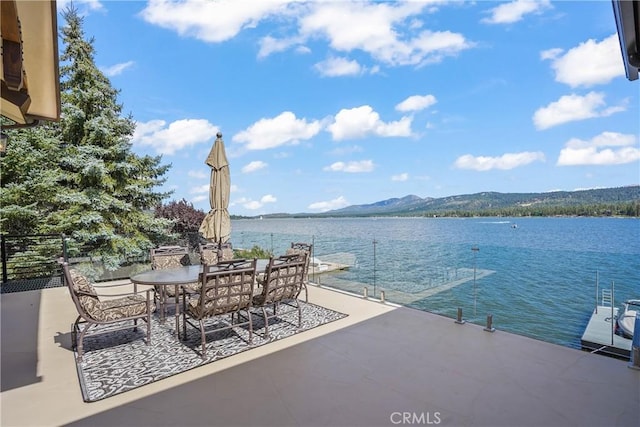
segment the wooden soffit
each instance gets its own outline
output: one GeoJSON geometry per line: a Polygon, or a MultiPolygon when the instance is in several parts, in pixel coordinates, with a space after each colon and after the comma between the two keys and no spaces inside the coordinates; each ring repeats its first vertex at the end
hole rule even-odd
{"type": "Polygon", "coordinates": [[[56,1],[28,0],[1,0],[2,61],[0,61],[1,90],[2,100],[1,107],[3,128],[8,128],[35,125],[40,120],[60,120],[59,62],[56,1]]]}

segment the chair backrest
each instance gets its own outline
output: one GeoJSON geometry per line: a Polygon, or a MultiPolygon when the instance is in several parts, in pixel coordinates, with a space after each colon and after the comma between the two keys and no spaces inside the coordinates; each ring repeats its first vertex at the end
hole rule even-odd
{"type": "Polygon", "coordinates": [[[98,308],[100,302],[96,290],[88,279],[83,275],[74,269],[70,268],[67,262],[63,262],[62,266],[64,277],[73,301],[80,316],[86,319],[95,320],[95,313],[98,308]]]}
{"type": "Polygon", "coordinates": [[[285,255],[276,258],[271,257],[268,264],[265,269],[265,274],[261,296],[260,300],[265,304],[270,304],[291,299],[296,299],[301,291],[304,281],[308,255],[304,253],[285,255]]]}
{"type": "Polygon", "coordinates": [[[308,243],[300,242],[292,242],[290,247],[287,251],[295,252],[300,251],[304,251],[308,253],[309,254],[311,254],[313,245],[308,243]]]}
{"type": "Polygon", "coordinates": [[[234,259],[234,255],[231,243],[227,242],[222,244],[221,247],[216,243],[199,244],[199,248],[200,254],[201,264],[216,264],[221,260],[225,261],[234,259]],[[219,256],[220,248],[222,253],[222,260],[219,256]]]}
{"type": "Polygon", "coordinates": [[[161,269],[176,268],[190,264],[189,259],[188,250],[186,247],[176,246],[161,246],[153,249],[152,248],[150,256],[152,269],[161,269]]]}
{"type": "Polygon", "coordinates": [[[200,278],[201,288],[196,311],[199,319],[211,316],[235,312],[239,310],[250,308],[251,304],[256,273],[257,259],[249,261],[242,259],[223,261],[215,265],[204,265],[200,278]]]}
{"type": "Polygon", "coordinates": [[[286,255],[301,254],[305,254],[307,255],[306,259],[306,263],[304,273],[304,281],[307,281],[308,274],[308,270],[312,254],[313,245],[311,244],[300,242],[292,242],[291,247],[286,250],[286,255]]]}

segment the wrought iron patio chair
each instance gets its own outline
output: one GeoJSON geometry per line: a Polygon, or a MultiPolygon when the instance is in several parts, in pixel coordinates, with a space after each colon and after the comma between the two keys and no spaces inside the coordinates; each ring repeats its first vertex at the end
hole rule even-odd
{"type": "Polygon", "coordinates": [[[287,249],[286,254],[288,255],[305,253],[307,255],[306,260],[306,264],[304,269],[303,288],[305,292],[305,302],[308,302],[308,290],[307,286],[309,282],[308,281],[308,272],[312,255],[313,244],[311,244],[300,242],[292,242],[291,247],[287,249]]]}
{"type": "MultiPolygon", "coordinates": [[[[151,268],[155,270],[175,268],[186,266],[190,264],[190,260],[187,247],[177,246],[161,246],[156,248],[152,248],[150,252],[151,268]]],[[[175,286],[168,286],[154,285],[155,294],[158,298],[162,313],[162,318],[166,318],[166,312],[167,300],[170,298],[178,298],[181,296],[176,294],[175,286]]],[[[188,286],[192,289],[197,292],[197,283],[188,286]]],[[[178,292],[180,293],[181,288],[178,288],[178,292]]]]}
{"type": "Polygon", "coordinates": [[[307,253],[300,253],[298,254],[284,255],[277,258],[271,257],[268,264],[265,268],[265,272],[263,277],[259,282],[262,291],[253,297],[253,306],[261,308],[265,326],[265,332],[264,337],[269,339],[269,320],[289,312],[297,311],[298,315],[298,323],[297,328],[301,328],[302,316],[301,307],[298,298],[301,291],[304,285],[304,271],[307,261],[307,253]],[[283,304],[292,307],[292,310],[278,313],[278,308],[283,304]],[[272,310],[270,315],[266,310],[269,306],[272,310]]]}
{"type": "Polygon", "coordinates": [[[63,262],[62,266],[65,280],[78,313],[78,317],[72,325],[72,347],[77,350],[77,361],[82,362],[84,351],[84,338],[88,336],[138,327],[138,320],[146,321],[146,342],[148,346],[151,341],[151,315],[155,308],[151,294],[152,290],[148,289],[143,293],[138,293],[135,283],[133,292],[123,293],[104,293],[102,300],[96,289],[116,288],[122,286],[132,286],[128,283],[98,286],[91,283],[87,278],[77,271],[69,267],[68,263],[63,262]],[[121,325],[109,328],[101,331],[97,326],[104,325],[114,325],[120,323],[121,325]]]}
{"type": "Polygon", "coordinates": [[[220,245],[217,243],[208,243],[199,245],[200,259],[201,264],[205,264],[210,265],[218,263],[218,261],[225,261],[234,259],[234,255],[231,243],[227,242],[220,245]]]}
{"type": "Polygon", "coordinates": [[[201,357],[206,360],[206,333],[248,325],[249,329],[249,344],[252,344],[253,326],[251,314],[252,298],[256,274],[257,259],[250,261],[242,259],[237,259],[226,261],[222,261],[214,265],[204,265],[200,281],[200,290],[198,298],[183,299],[183,337],[186,338],[186,323],[200,330],[201,338],[201,357]],[[216,317],[220,318],[230,314],[230,321],[217,328],[211,328],[207,331],[204,322],[209,318],[216,317]],[[246,321],[240,321],[240,311],[246,311],[246,321]],[[234,324],[234,313],[237,320],[234,324]]]}

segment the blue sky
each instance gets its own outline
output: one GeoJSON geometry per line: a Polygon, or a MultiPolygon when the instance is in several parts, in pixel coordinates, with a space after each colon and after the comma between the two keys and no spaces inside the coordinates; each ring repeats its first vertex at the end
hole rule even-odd
{"type": "MultiPolygon", "coordinates": [[[[317,212],[413,194],[422,197],[441,197],[487,191],[510,192],[536,192],[622,186],[640,183],[640,82],[626,80],[610,1],[474,1],[349,2],[345,1],[87,1],[73,1],[84,17],[85,35],[95,38],[96,63],[119,91],[124,114],[131,113],[137,125],[132,147],[137,154],[163,155],[163,163],[172,163],[164,189],[174,191],[173,200],[185,199],[207,212],[209,208],[208,191],[210,169],[204,162],[218,131],[222,132],[230,165],[232,189],[229,212],[238,215],[317,212]]],[[[58,0],[59,10],[68,2],[58,0]]]]}

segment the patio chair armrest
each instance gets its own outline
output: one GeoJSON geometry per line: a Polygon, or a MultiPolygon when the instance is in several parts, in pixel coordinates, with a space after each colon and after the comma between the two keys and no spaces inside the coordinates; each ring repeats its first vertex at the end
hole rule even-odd
{"type": "Polygon", "coordinates": [[[95,289],[99,289],[104,288],[104,289],[120,287],[127,286],[131,286],[133,283],[134,287],[138,284],[128,281],[130,282],[125,283],[107,284],[96,284],[94,283],[93,285],[95,289]]]}
{"type": "Polygon", "coordinates": [[[187,285],[180,285],[180,287],[185,294],[191,295],[195,295],[199,293],[192,288],[187,285]]]}
{"type": "MultiPolygon", "coordinates": [[[[126,283],[111,284],[109,285],[98,285],[94,284],[94,288],[97,292],[101,289],[107,289],[133,285],[133,292],[131,292],[135,294],[139,293],[138,290],[138,284],[130,281],[126,283]]],[[[155,294],[155,286],[150,287],[154,292],[155,294]]],[[[107,295],[106,293],[105,296],[107,295]]]]}
{"type": "MultiPolygon", "coordinates": [[[[150,293],[151,293],[151,289],[149,289],[143,292],[146,294],[144,302],[149,310],[151,307],[151,303],[152,299],[150,293]]],[[[122,294],[112,294],[104,295],[102,296],[115,297],[119,297],[136,296],[142,293],[124,293],[122,294]]],[[[136,305],[141,303],[141,301],[140,300],[136,301],[133,300],[128,303],[120,305],[122,306],[120,307],[124,307],[136,305]]]]}
{"type": "Polygon", "coordinates": [[[88,296],[93,297],[100,296],[96,293],[86,292],[81,290],[76,290],[75,293],[79,296],[88,296]]]}
{"type": "Polygon", "coordinates": [[[101,297],[118,297],[131,296],[145,293],[150,295],[151,292],[156,292],[152,289],[147,289],[146,291],[140,292],[135,291],[131,292],[119,293],[97,293],[96,295],[87,293],[78,290],[78,294],[87,295],[91,295],[101,297]]]}

